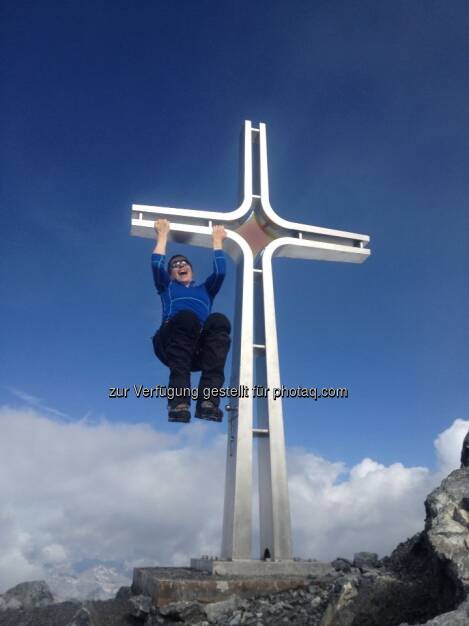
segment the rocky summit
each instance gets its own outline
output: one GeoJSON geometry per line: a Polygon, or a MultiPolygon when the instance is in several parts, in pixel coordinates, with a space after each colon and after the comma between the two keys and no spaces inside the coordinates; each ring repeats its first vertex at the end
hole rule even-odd
{"type": "Polygon", "coordinates": [[[184,568],[151,568],[155,580],[154,593],[142,592],[137,582],[142,579],[142,571],[135,570],[132,587],[121,587],[113,600],[56,602],[44,581],[23,582],[0,596],[0,626],[152,626],[173,624],[235,626],[241,625],[342,626],[469,626],[469,467],[463,462],[461,469],[453,471],[426,499],[426,519],[423,531],[402,543],[387,557],[380,560],[376,554],[365,552],[357,553],[353,560],[338,558],[316,575],[267,578],[221,577],[184,568]]]}

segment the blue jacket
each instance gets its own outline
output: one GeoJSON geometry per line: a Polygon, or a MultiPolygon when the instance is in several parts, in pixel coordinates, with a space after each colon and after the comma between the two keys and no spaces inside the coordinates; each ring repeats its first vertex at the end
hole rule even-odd
{"type": "Polygon", "coordinates": [[[204,283],[196,285],[194,280],[187,287],[177,281],[171,280],[165,266],[165,255],[153,253],[151,257],[154,282],[156,288],[161,297],[163,312],[162,323],[171,318],[177,313],[183,310],[190,310],[194,312],[203,324],[211,311],[213,301],[223,282],[226,270],[225,256],[223,250],[214,250],[214,270],[204,283]]]}

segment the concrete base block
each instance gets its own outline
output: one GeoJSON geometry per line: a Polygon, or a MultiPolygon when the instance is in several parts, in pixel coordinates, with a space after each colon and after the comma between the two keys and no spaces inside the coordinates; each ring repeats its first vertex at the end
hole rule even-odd
{"type": "MultiPolygon", "coordinates": [[[[202,603],[211,603],[225,600],[234,595],[241,597],[247,597],[255,595],[265,595],[293,589],[306,589],[312,582],[306,575],[310,573],[321,578],[330,572],[324,563],[322,569],[318,569],[318,563],[312,562],[310,566],[316,565],[316,569],[311,568],[307,573],[297,568],[295,573],[286,575],[278,571],[259,576],[255,573],[253,568],[246,574],[245,569],[242,575],[208,573],[207,569],[197,570],[189,568],[174,568],[152,567],[135,568],[131,590],[133,594],[142,594],[150,596],[156,606],[161,607],[171,603],[184,601],[188,602],[195,601],[202,603]]],[[[330,568],[331,572],[337,575],[334,569],[330,568]]],[[[204,559],[199,561],[210,561],[204,559]]],[[[225,562],[215,562],[220,564],[225,562]]]]}

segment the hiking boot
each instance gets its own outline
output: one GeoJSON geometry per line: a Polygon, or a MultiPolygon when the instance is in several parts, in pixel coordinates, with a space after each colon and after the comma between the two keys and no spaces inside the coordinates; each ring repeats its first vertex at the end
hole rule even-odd
{"type": "Polygon", "coordinates": [[[185,403],[181,403],[176,406],[172,407],[168,406],[168,422],[173,422],[190,423],[191,416],[189,404],[185,403]]]}
{"type": "Polygon", "coordinates": [[[205,400],[196,406],[195,417],[212,421],[221,422],[223,417],[223,413],[211,400],[205,400]]]}

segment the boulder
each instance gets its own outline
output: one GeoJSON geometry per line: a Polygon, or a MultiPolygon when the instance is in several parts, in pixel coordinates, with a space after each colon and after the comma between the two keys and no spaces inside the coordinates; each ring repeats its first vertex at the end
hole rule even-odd
{"type": "Polygon", "coordinates": [[[228,614],[232,613],[236,610],[239,605],[239,600],[236,596],[232,596],[232,597],[226,600],[206,604],[204,608],[207,618],[210,623],[214,623],[222,621],[228,614]]]}
{"type": "Polygon", "coordinates": [[[339,559],[334,565],[344,573],[344,578],[337,586],[320,623],[324,626],[396,626],[400,624],[426,624],[433,626],[455,626],[460,623],[468,626],[467,606],[464,602],[469,588],[469,466],[452,472],[426,499],[426,517],[425,530],[399,545],[390,556],[379,561],[377,555],[370,553],[356,553],[353,564],[363,574],[354,577],[352,570],[349,574],[339,559]]]}
{"type": "Polygon", "coordinates": [[[461,454],[461,468],[469,466],[469,430],[465,437],[463,442],[461,454]]]}
{"type": "Polygon", "coordinates": [[[448,574],[461,589],[461,593],[465,595],[468,591],[469,581],[469,467],[464,467],[451,473],[425,500],[426,516],[425,531],[429,542],[436,556],[444,564],[448,574]]]}
{"type": "Polygon", "coordinates": [[[337,571],[347,573],[351,572],[352,566],[352,562],[347,559],[339,557],[331,562],[331,566],[337,571]]]}
{"type": "Polygon", "coordinates": [[[129,614],[135,617],[140,618],[144,618],[151,613],[152,605],[152,601],[150,597],[140,594],[129,598],[129,602],[130,608],[129,614]]]}
{"type": "Polygon", "coordinates": [[[206,615],[202,604],[194,601],[183,601],[171,603],[159,608],[159,614],[171,621],[186,622],[192,624],[197,624],[206,620],[206,615]]]}
{"type": "Polygon", "coordinates": [[[365,552],[359,552],[354,555],[353,566],[360,569],[364,571],[367,570],[377,568],[381,566],[377,553],[365,552]]]}

